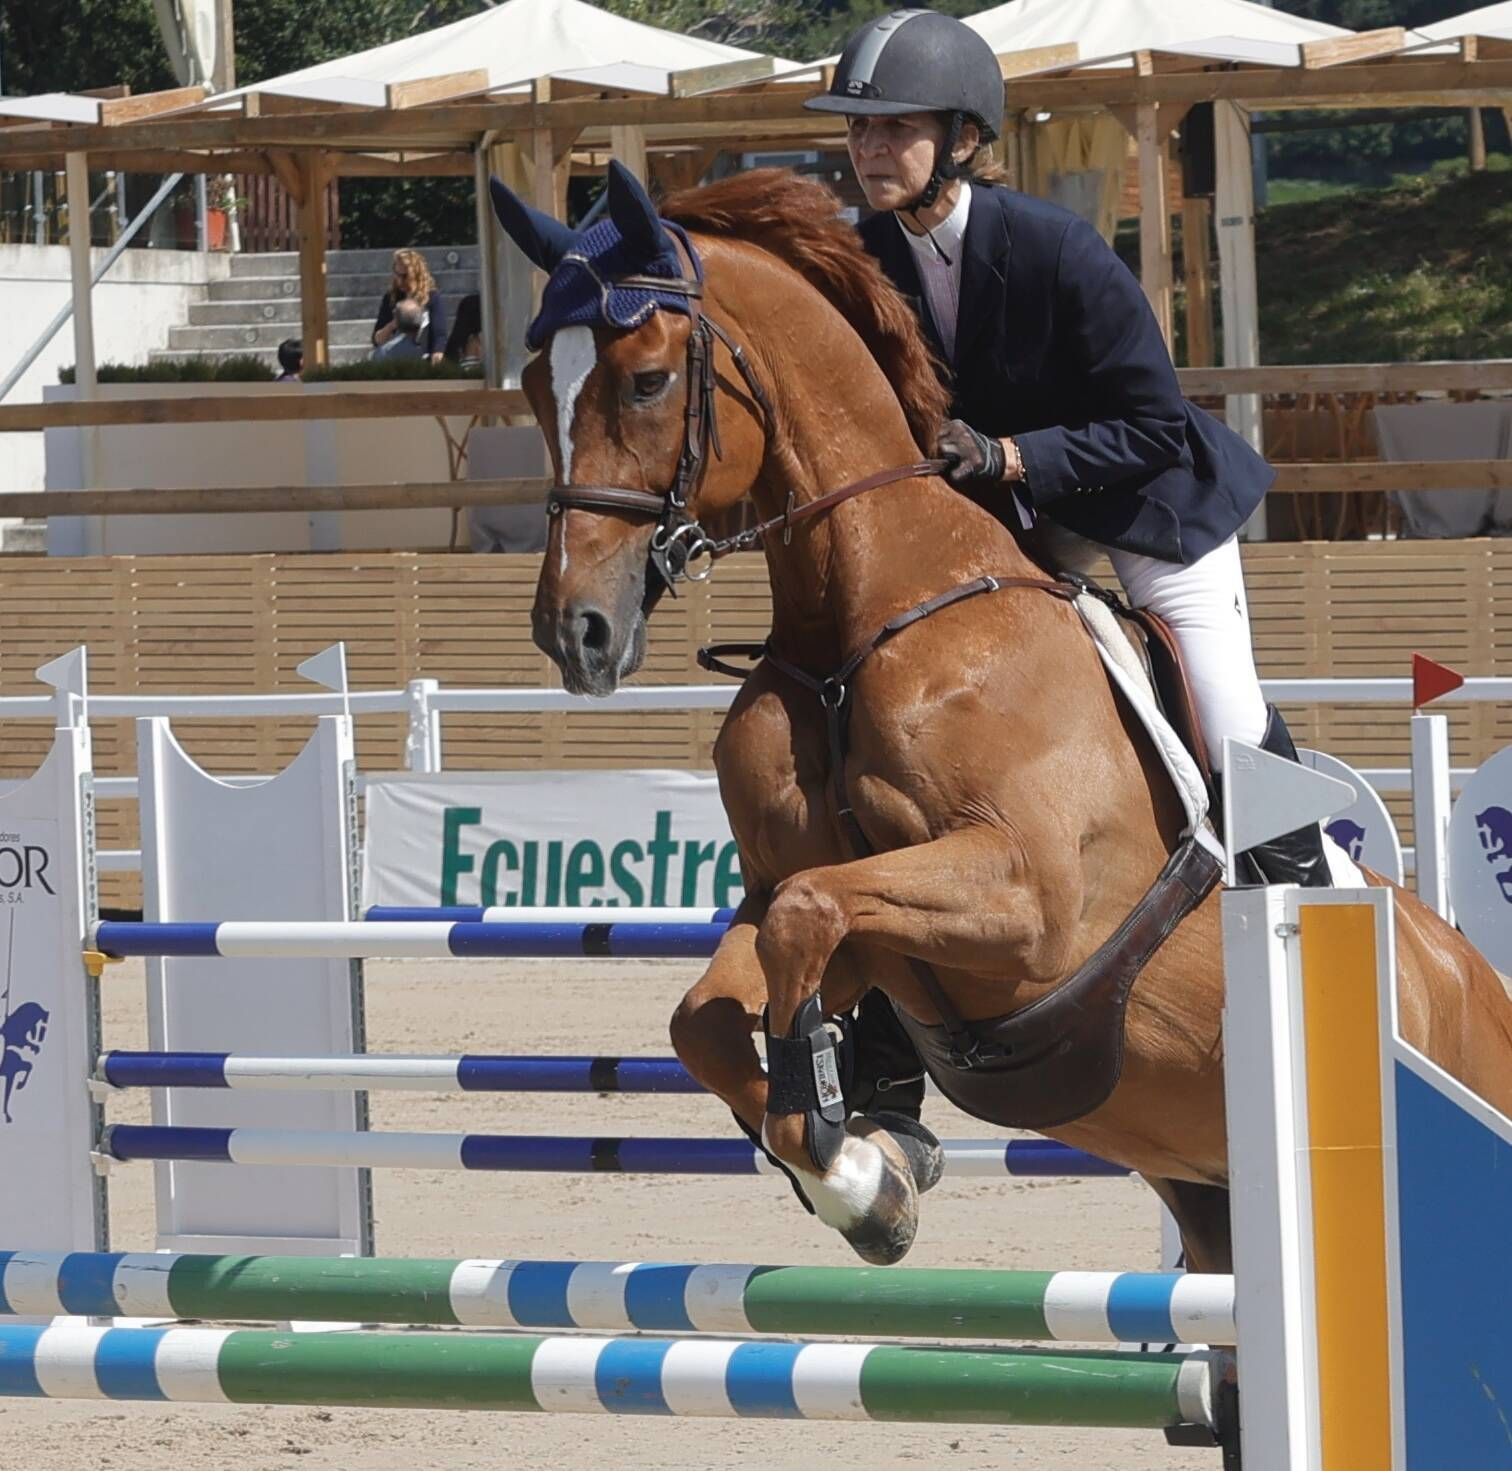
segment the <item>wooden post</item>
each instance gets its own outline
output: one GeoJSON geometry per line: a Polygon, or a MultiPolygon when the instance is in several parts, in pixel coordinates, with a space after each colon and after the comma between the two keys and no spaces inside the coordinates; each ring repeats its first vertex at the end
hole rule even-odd
{"type": "Polygon", "coordinates": [[[1210,247],[1211,201],[1206,198],[1185,198],[1182,207],[1182,239],[1185,289],[1186,361],[1189,367],[1209,367],[1214,365],[1214,316],[1210,276],[1210,247]]]}
{"type": "Polygon", "coordinates": [[[1002,168],[1008,177],[1009,187],[1021,192],[1026,192],[1022,157],[1020,128],[1016,120],[1006,120],[1003,133],[995,145],[1002,168]]]}
{"type": "Polygon", "coordinates": [[[1017,129],[1017,153],[1018,175],[1016,187],[1019,191],[1032,195],[1037,193],[1038,185],[1034,125],[1030,112],[1020,113],[1017,129]]]}
{"type": "Polygon", "coordinates": [[[1468,157],[1470,172],[1486,171],[1487,163],[1486,141],[1482,113],[1480,107],[1471,107],[1468,113],[1468,157]]]}
{"type": "MultiPolygon", "coordinates": [[[[78,399],[85,401],[93,400],[97,394],[94,330],[92,312],[92,275],[88,157],[80,151],[66,154],[66,171],[75,361],[75,381],[78,399]]],[[[82,489],[98,488],[100,479],[98,427],[82,430],[82,489]]]]}
{"type": "MultiPolygon", "coordinates": [[[[526,134],[526,145],[529,151],[531,166],[531,201],[535,207],[565,221],[567,210],[567,188],[570,177],[571,149],[576,133],[559,130],[539,129],[526,134]]],[[[642,167],[644,162],[644,152],[642,146],[642,167]]]]}
{"type": "Polygon", "coordinates": [[[639,127],[614,125],[610,129],[611,152],[620,164],[632,172],[643,184],[649,182],[646,151],[646,139],[645,130],[639,127]]]}
{"type": "Polygon", "coordinates": [[[1167,189],[1165,138],[1160,129],[1159,104],[1143,103],[1138,108],[1137,119],[1140,183],[1140,263],[1142,284],[1168,348],[1173,340],[1173,297],[1171,236],[1167,189]]]}
{"type": "Polygon", "coordinates": [[[502,387],[505,369],[504,294],[502,231],[497,222],[490,195],[490,177],[493,167],[492,134],[484,134],[474,151],[475,216],[479,254],[479,280],[480,314],[485,376],[488,387],[502,387]]]}
{"type": "Polygon", "coordinates": [[[303,350],[305,363],[310,366],[327,366],[330,360],[326,246],[327,222],[325,191],[331,175],[327,156],[319,151],[310,151],[299,158],[301,191],[298,229],[303,350]]]}
{"type": "MultiPolygon", "coordinates": [[[[489,367],[489,381],[497,386],[517,386],[526,360],[525,332],[533,313],[533,266],[515,244],[500,234],[497,243],[501,266],[493,299],[492,338],[498,349],[499,372],[489,367]]],[[[531,164],[516,138],[490,146],[486,168],[517,195],[529,200],[532,195],[531,164]]]]}

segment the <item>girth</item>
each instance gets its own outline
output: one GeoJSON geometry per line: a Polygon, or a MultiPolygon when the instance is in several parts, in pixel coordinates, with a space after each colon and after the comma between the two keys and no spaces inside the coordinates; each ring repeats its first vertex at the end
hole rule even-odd
{"type": "MultiPolygon", "coordinates": [[[[1165,938],[1214,888],[1223,874],[1220,862],[1189,833],[1121,925],[1078,971],[1029,1007],[987,1023],[965,1021],[928,963],[909,956],[910,969],[940,1015],[950,1067],[963,1072],[1011,1070],[1020,1057],[1026,1066],[1043,1057],[1057,1036],[1092,1034],[1097,1025],[1088,1002],[1112,1002],[1101,1010],[1113,1029],[1090,1050],[1107,1066],[1093,1070],[1094,1083],[1069,1090],[1076,1111],[1055,1124],[1089,1113],[1111,1094],[1121,1072],[1123,1053],[1123,1009],[1134,981],[1165,938]]],[[[1082,580],[988,575],[963,583],[894,616],[871,634],[830,677],[817,677],[771,651],[770,642],[714,644],[698,651],[698,663],[707,670],[742,679],[751,672],[723,662],[726,657],[768,661],[780,672],[817,696],[825,715],[832,795],[847,837],[858,858],[876,853],[851,804],[846,771],[851,681],[868,656],[901,632],[945,608],[979,595],[1009,589],[1035,589],[1071,603],[1085,590],[1082,580]]],[[[900,1014],[905,1026],[921,1045],[932,1031],[900,1014]]],[[[927,1062],[936,1049],[920,1045],[927,1062]]]]}

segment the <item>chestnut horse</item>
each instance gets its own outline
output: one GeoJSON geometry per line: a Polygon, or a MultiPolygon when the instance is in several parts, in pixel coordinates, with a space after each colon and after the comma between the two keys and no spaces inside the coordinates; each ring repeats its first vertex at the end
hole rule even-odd
{"type": "MultiPolygon", "coordinates": [[[[687,516],[710,518],[749,496],[762,517],[790,523],[763,536],[774,607],[770,651],[738,692],[714,750],[722,797],[740,853],[747,895],[707,971],[678,1008],[671,1029],[678,1056],[794,1174],[819,1216],[871,1261],[897,1260],[916,1231],[921,1162],[906,1137],[863,1117],[849,1120],[837,1154],[818,1164],[812,1112],[771,1110],[755,1033],[786,1039],[813,996],[832,1017],[876,987],[916,1023],[945,1021],[919,973],[923,961],[963,1019],[1000,1018],[1054,992],[1126,920],[1178,844],[1185,818],[1151,744],[1123,707],[1074,608],[1012,579],[1044,575],[994,517],[935,476],[919,473],[802,518],[802,508],[836,488],[927,455],[948,401],[911,311],[856,241],[828,190],[778,171],[748,173],[667,199],[662,220],[629,175],[611,169],[610,238],[575,235],[495,188],[500,220],[551,278],[523,384],[551,452],[557,484],[533,614],[534,637],[572,691],[607,696],[641,664],[647,620],[676,572],[682,514],[657,517],[669,494],[687,496],[687,516]],[[838,808],[822,701],[776,660],[822,681],[898,613],[985,575],[1011,584],[944,608],[876,648],[848,680],[844,786],[871,853],[862,857],[838,808]],[[701,304],[667,293],[642,273],[652,259],[702,262],[701,304]],[[698,435],[714,446],[689,476],[688,447],[698,435]],[[714,354],[707,393],[700,393],[699,340],[714,354]]],[[[1141,1173],[1175,1212],[1194,1269],[1229,1270],[1221,1011],[1224,979],[1217,891],[1182,920],[1144,967],[1126,1007],[1122,1068],[1106,1101],[1046,1133],[1141,1173]]],[[[1512,1005],[1497,976],[1466,941],[1406,892],[1396,904],[1402,1021],[1409,1041],[1503,1112],[1512,1113],[1512,1005]]]]}

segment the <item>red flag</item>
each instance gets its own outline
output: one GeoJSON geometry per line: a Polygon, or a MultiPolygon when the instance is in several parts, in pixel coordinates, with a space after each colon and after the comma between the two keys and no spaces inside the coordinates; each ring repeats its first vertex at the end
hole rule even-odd
{"type": "Polygon", "coordinates": [[[1420,654],[1414,652],[1412,666],[1413,690],[1413,706],[1417,709],[1461,687],[1465,681],[1464,676],[1455,671],[1420,654]]]}

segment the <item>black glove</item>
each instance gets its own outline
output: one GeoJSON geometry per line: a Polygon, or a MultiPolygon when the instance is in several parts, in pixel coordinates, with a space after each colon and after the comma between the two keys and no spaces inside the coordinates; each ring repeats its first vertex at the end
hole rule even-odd
{"type": "Polygon", "coordinates": [[[959,487],[971,484],[985,485],[1002,483],[1006,470],[1006,456],[1000,439],[980,433],[962,420],[947,420],[941,429],[937,441],[937,455],[948,462],[945,477],[951,484],[959,487]]]}

